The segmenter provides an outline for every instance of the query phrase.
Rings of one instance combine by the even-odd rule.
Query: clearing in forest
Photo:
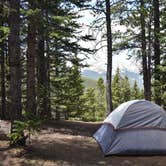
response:
[[[114,156],[104,157],[96,141],[92,138],[92,134],[97,130],[100,125],[99,123],[76,122],[74,121],[66,121],[50,122],[43,125],[40,132],[33,136],[31,144],[24,148],[8,148],[8,140],[5,135],[8,131],[10,127],[10,123],[8,122],[1,121],[0,140],[0,166],[6,166],[10,165],[21,166],[79,166],[93,166],[97,165],[122,166],[165,166],[166,160],[166,156],[119,156]]]

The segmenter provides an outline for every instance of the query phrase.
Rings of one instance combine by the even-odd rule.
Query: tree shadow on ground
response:
[[[66,137],[59,139],[57,134],[57,141],[56,139],[56,135],[54,141],[53,139],[45,140],[44,142],[44,139],[37,141],[34,146],[29,147],[28,151],[27,155],[28,154],[27,158],[37,158],[45,160],[57,161],[61,161],[76,165],[91,164],[95,164],[103,162],[104,163],[102,164],[107,164],[111,162],[108,160],[105,161],[105,158],[106,159],[100,151],[98,146],[95,144],[93,139],[91,138],[86,138],[83,136],[72,136],[66,135]],[[102,161],[103,158],[104,160],[104,161]]]
[[[44,137],[35,142],[34,146],[29,147],[28,152],[26,158],[31,159],[45,160],[49,160],[56,163],[59,161],[63,166],[63,162],[64,163],[68,165],[77,165],[75,166],[82,165],[107,165],[120,166],[124,165],[131,166],[145,166],[143,165],[152,166],[152,165],[159,166],[164,166],[163,162],[164,163],[166,162],[166,158],[161,156],[112,156],[104,157],[97,144],[93,139],[88,137],[82,136],[74,136],[64,135],[64,138],[60,138],[61,137],[57,135],[59,134],[55,135],[54,139],[50,139],[47,135]],[[44,139],[47,138],[49,139]]]
[[[40,160],[49,160],[56,163],[59,161],[59,165],[70,165],[74,166],[83,165],[107,165],[120,166],[124,165],[129,166],[137,165],[138,166],[145,166],[143,165],[151,166],[153,165],[158,166],[164,166],[166,161],[166,157],[162,156],[112,156],[104,157],[104,156],[95,140],[91,136],[101,124],[97,123],[68,122],[70,121],[65,122],[61,121],[62,122],[56,122],[45,124],[45,129],[39,135],[38,139],[36,139],[31,147],[27,150],[28,152],[26,158],[31,159],[36,158]],[[45,132],[51,127],[55,132],[49,133]]]
[[[75,121],[53,121],[51,122],[45,122],[45,123],[42,127],[42,129],[47,130],[51,130],[51,132],[56,132],[64,134],[75,135],[79,135],[84,136],[91,137],[94,133],[101,125],[101,123],[90,123]]]

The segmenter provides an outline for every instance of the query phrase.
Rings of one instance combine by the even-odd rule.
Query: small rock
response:
[[[125,165],[129,165],[130,164],[131,166],[131,162],[128,160],[126,160],[121,164]]]

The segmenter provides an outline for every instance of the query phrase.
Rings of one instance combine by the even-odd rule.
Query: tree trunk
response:
[[[150,18],[148,26],[148,84],[149,98],[150,102],[151,100],[151,94],[152,96],[151,87],[151,82],[152,68],[151,69],[152,61],[152,53],[151,55],[152,51],[152,46],[151,31],[152,31],[151,26],[151,20],[152,22],[151,16],[151,12],[149,18],[150,16]]]
[[[160,105],[161,105],[161,95],[160,78],[159,66],[160,64],[160,42],[159,38],[160,32],[160,17],[159,4],[159,0],[153,0],[154,16],[154,98],[156,103]]]
[[[51,95],[50,80],[50,51],[49,47],[49,43],[48,39],[49,41],[48,37],[46,40],[46,44],[47,56],[47,70],[46,68],[47,72],[47,96],[48,94],[47,98],[48,96],[47,101],[47,110],[49,115],[48,115],[50,118],[51,114],[51,100],[50,102]]]
[[[47,73],[47,58],[45,56],[45,46],[44,41],[45,43],[44,34],[44,29],[43,25],[40,25],[39,29],[38,27],[38,59],[37,57],[38,65],[38,95],[39,113],[40,115],[43,119],[48,118],[46,119],[50,118],[50,113],[48,107],[48,85],[47,80],[48,82]]]
[[[145,13],[144,15],[145,11],[144,12],[145,8],[145,5],[144,0],[139,1],[141,2],[141,7],[140,5],[141,10],[140,8],[141,14],[140,18],[141,20],[141,44],[142,58],[143,72],[143,76],[144,92],[144,96],[146,100],[150,100],[149,84],[147,83],[149,83],[148,70],[147,60],[146,47],[146,42],[145,27]]]
[[[12,121],[18,119],[20,119],[22,114],[21,95],[21,73],[20,54],[20,40],[19,36],[20,28],[20,0],[10,0],[9,3],[10,7],[9,24],[10,31],[8,40],[9,54],[10,75],[10,103],[11,119]]]
[[[35,88],[36,82],[35,75],[36,77],[35,64],[35,58],[37,57],[36,46],[36,30],[35,21],[35,17],[34,15],[30,15],[28,19],[28,33],[27,50],[27,94],[26,109],[29,113],[30,112],[35,115],[36,113],[36,90]],[[34,10],[35,9],[33,1],[29,1],[29,3],[30,9]]]
[[[4,40],[1,39],[4,37],[4,34],[1,30],[0,35],[0,40],[1,38],[0,46],[1,66],[1,105],[0,118],[2,119],[6,119],[6,96],[5,81],[5,61],[4,46]],[[4,1],[2,0],[0,3],[0,26],[3,26],[4,25],[3,16],[3,7]]]
[[[112,103],[112,87],[111,89],[112,83],[112,36],[111,21],[110,4],[110,0],[106,0],[106,16],[107,32],[107,67],[106,84],[106,90],[107,106],[107,114],[111,112],[113,108]]]
[[[51,96],[50,81],[50,62],[51,64],[50,59],[50,50],[49,41],[49,37],[47,33],[46,38],[46,47],[47,61],[47,69],[46,67],[47,73],[47,92],[48,96],[47,101],[47,105],[48,117],[51,117],[51,102],[50,98],[51,100]],[[48,11],[46,10],[45,14],[46,16],[47,24],[49,25],[48,15]]]

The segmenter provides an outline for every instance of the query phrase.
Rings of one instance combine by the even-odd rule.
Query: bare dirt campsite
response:
[[[15,148],[9,148],[8,146],[9,142],[6,136],[9,130],[10,126],[10,122],[1,121],[0,142],[0,166],[54,166],[92,166],[98,165],[121,166],[165,166],[166,160],[166,156],[114,156],[104,157],[97,143],[92,137],[93,133],[97,130],[100,125],[100,123],[70,121],[49,122],[44,124],[41,128],[40,132],[36,134],[32,137],[31,144],[23,148],[19,147]]]

